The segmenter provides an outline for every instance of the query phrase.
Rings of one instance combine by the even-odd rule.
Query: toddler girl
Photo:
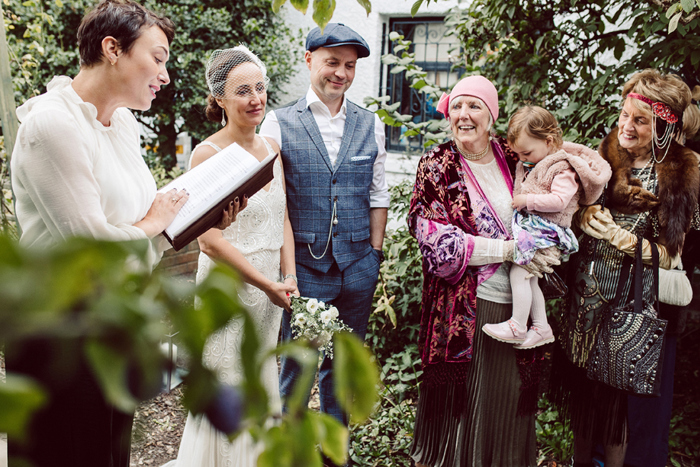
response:
[[[505,322],[483,325],[483,331],[493,338],[504,342],[517,344],[515,348],[526,349],[554,342],[552,330],[547,321],[544,298],[538,284],[538,279],[519,266],[529,263],[538,249],[550,249],[566,258],[578,250],[578,242],[570,227],[573,214],[580,204],[593,204],[598,199],[611,175],[610,166],[592,149],[573,143],[563,142],[561,130],[556,119],[549,111],[537,106],[526,106],[518,110],[509,121],[507,138],[511,149],[519,156],[520,161],[517,165],[513,194],[513,206],[515,210],[512,223],[514,260],[510,273],[513,304],[513,316]],[[532,325],[527,329],[528,315],[532,318]]]

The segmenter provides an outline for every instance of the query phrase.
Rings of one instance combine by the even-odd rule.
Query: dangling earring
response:
[[[221,122],[222,126],[226,126],[225,110],[222,107],[222,118]]]

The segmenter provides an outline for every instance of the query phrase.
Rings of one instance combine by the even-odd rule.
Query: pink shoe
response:
[[[546,328],[540,328],[533,326],[531,326],[527,333],[525,340],[521,344],[513,346],[518,349],[529,349],[554,342],[555,338],[553,334],[551,326],[546,325]]]
[[[499,341],[508,343],[517,344],[522,343],[526,337],[526,331],[522,331],[518,330],[516,324],[510,318],[509,320],[495,324],[487,324],[482,327],[482,330],[491,337]]]

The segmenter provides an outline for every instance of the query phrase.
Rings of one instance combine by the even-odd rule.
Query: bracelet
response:
[[[298,285],[298,280],[296,276],[297,275],[292,274],[288,274],[284,276],[283,281],[289,278],[291,278],[296,282],[294,283]]]

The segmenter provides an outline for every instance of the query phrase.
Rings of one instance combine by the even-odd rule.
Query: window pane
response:
[[[398,19],[390,21],[389,32],[394,31],[403,35],[405,39],[412,41],[410,52],[415,53],[416,64],[428,73],[426,78],[444,90],[450,89],[457,81],[463,69],[451,70],[453,60],[451,51],[459,47],[459,43],[455,37],[444,37],[447,32],[443,18],[421,18],[420,20]],[[440,119],[444,117],[435,110],[436,103],[432,102],[422,93],[411,88],[403,72],[392,74],[390,65],[387,69],[385,92],[379,94],[391,96],[390,103],[401,102],[399,113],[413,115],[413,122],[419,122],[435,118]],[[387,145],[389,150],[402,151],[423,152],[422,139],[412,137],[410,142],[402,136],[406,129],[405,127],[387,127]],[[387,34],[384,39],[388,51],[393,50]]]

